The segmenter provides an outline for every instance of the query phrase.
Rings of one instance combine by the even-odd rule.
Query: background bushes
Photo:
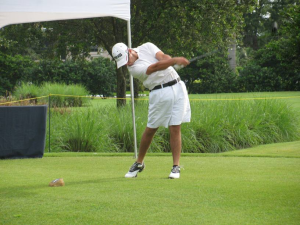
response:
[[[240,86],[240,90],[261,91],[300,91],[300,59],[299,54],[296,49],[293,49],[292,44],[289,40],[283,39],[277,41],[273,41],[269,43],[263,48],[253,53],[253,59],[248,61],[248,64],[243,67],[240,72],[237,82]],[[290,47],[291,51],[288,53],[283,50]]]
[[[284,39],[283,40],[273,41],[269,43],[264,47],[257,51],[252,53],[252,58],[246,61],[248,62],[240,66],[237,71],[232,71],[229,67],[227,58],[225,53],[221,54],[216,54],[194,63],[179,71],[180,76],[186,83],[189,93],[219,93],[242,92],[267,91],[300,91],[300,66],[299,56],[297,52],[291,50],[289,54],[280,50],[288,47],[292,49],[292,43]],[[0,52],[0,96],[6,96],[13,91],[24,82],[29,82],[36,85],[40,85],[46,82],[52,82],[68,84],[81,84],[93,95],[112,96],[116,89],[116,72],[114,63],[107,59],[101,58],[97,58],[91,61],[72,61],[44,60],[37,62],[33,62],[29,58],[18,55],[14,56],[7,55]]]
[[[18,81],[22,80],[24,75],[28,69],[28,68],[32,68],[33,64],[31,60],[30,59],[26,57],[22,57],[21,55],[12,56],[7,54],[5,54],[0,51],[0,96],[8,96],[10,91],[11,92],[12,92],[17,84]]]
[[[222,52],[218,52],[213,55],[202,60],[199,60],[191,64],[187,67],[179,71],[181,79],[185,81],[189,94],[212,93],[227,93],[239,91],[237,85],[236,87],[238,77],[236,73],[229,67],[227,53]],[[200,53],[197,55],[201,55],[204,53]]]
[[[97,58],[90,61],[71,61],[49,60],[42,60],[38,62],[32,62],[29,58],[18,55],[16,56],[11,56],[0,52],[0,95],[5,96],[9,92],[13,92],[23,83],[31,83],[39,86],[46,82],[55,83],[63,83],[67,85],[72,84],[79,84],[87,89],[90,94],[95,95],[112,96],[116,89],[116,76],[115,65],[109,59],[101,58]]]

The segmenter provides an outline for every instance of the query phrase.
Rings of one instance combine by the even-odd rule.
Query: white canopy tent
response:
[[[1,28],[7,25],[14,24],[36,22],[60,20],[89,18],[100,17],[116,17],[127,21],[128,37],[128,47],[131,48],[131,32],[130,17],[131,19],[130,10],[130,0],[50,0],[0,0],[0,28]],[[133,128],[134,138],[134,148],[135,156],[137,159],[137,148],[136,131],[135,116],[134,101],[133,78],[134,77],[130,76],[130,83],[132,107]]]

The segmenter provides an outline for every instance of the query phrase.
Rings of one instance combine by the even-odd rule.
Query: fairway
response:
[[[179,180],[171,180],[167,179],[170,169],[170,157],[147,155],[146,160],[146,169],[134,179],[125,179],[124,175],[133,161],[132,155],[112,156],[97,156],[93,154],[80,157],[72,153],[63,157],[45,157],[41,159],[6,160],[0,161],[1,178],[0,183],[0,204],[1,224],[169,224],[299,224],[300,188],[300,158],[244,157],[217,156],[211,157],[195,157],[191,154],[183,156],[181,162],[184,168]],[[50,181],[60,177],[64,179],[66,185],[62,187],[47,187]]]

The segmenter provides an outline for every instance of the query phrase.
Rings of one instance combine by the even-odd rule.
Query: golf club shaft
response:
[[[188,61],[191,63],[198,60],[211,55],[219,51],[220,50],[215,50],[210,52],[209,52],[199,56],[193,58]],[[174,69],[177,71],[185,67],[182,65],[178,65],[177,63],[175,66],[174,64]]]
[[[193,58],[188,61],[191,63],[200,59],[211,55],[217,52],[218,52],[218,50],[214,50],[214,51],[209,52],[199,56]]]

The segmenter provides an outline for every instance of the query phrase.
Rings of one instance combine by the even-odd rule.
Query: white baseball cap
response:
[[[112,55],[114,59],[117,63],[117,68],[119,68],[125,65],[128,61],[128,47],[123,43],[118,43],[114,45],[112,49]]]

